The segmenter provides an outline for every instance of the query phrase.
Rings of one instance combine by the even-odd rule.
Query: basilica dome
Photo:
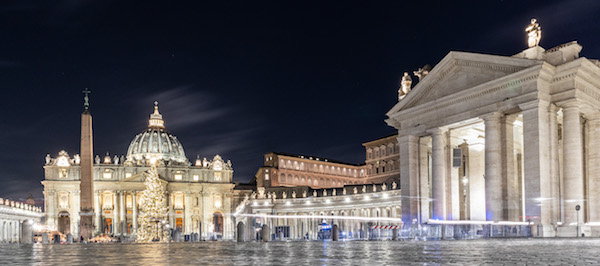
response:
[[[140,163],[144,163],[149,160],[156,159],[172,163],[184,164],[188,163],[187,157],[186,157],[182,146],[177,137],[165,130],[164,123],[162,116],[159,112],[157,102],[155,102],[154,111],[150,116],[148,127],[147,129],[135,137],[130,144],[127,153],[127,160],[130,161]]]

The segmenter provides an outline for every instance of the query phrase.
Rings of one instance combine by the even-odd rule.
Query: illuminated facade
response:
[[[236,218],[238,234],[244,235],[242,241],[300,240],[305,239],[311,240],[332,239],[333,224],[339,227],[340,239],[350,240],[365,239],[392,239],[394,231],[387,229],[377,229],[383,226],[402,226],[400,214],[401,193],[395,183],[370,185],[348,185],[343,188],[319,189],[302,188],[298,194],[296,188],[283,188],[277,192],[267,192],[259,187],[258,192],[244,198],[234,214]]]
[[[144,173],[149,170],[151,162],[157,161],[159,177],[166,182],[169,216],[169,225],[183,235],[197,233],[203,238],[214,238],[233,239],[232,217],[233,169],[230,161],[224,161],[218,154],[211,160],[204,158],[189,162],[177,137],[165,130],[165,125],[157,105],[150,117],[148,128],[133,138],[125,156],[106,156],[102,158],[96,154],[93,166],[93,186],[94,226],[95,234],[101,234],[131,236],[135,234],[138,224],[137,216],[141,191],[145,190]],[[77,236],[79,232],[79,187],[81,159],[79,155],[70,156],[62,150],[56,157],[46,156],[44,185],[45,207],[47,218],[47,226]]]
[[[322,158],[298,155],[278,153],[269,153],[264,155],[264,166],[259,169],[256,175],[257,186],[269,188],[274,187],[285,187],[306,186],[314,189],[325,188],[342,187],[349,184],[363,184],[365,181],[365,173],[364,166],[345,163]]]
[[[422,223],[440,222],[465,222],[522,223],[530,226],[532,236],[555,237],[574,237],[582,233],[588,236],[600,236],[600,84],[600,61],[579,57],[582,47],[575,41],[546,50],[539,46],[539,25],[535,24],[529,42],[530,48],[513,56],[501,56],[452,51],[445,57],[387,113],[387,123],[398,130],[400,182],[402,190],[402,218],[405,224],[414,219]]]
[[[400,163],[399,157],[399,150],[397,138],[397,134],[364,143],[363,143],[366,153],[365,157],[366,159],[365,169],[366,168],[367,183],[372,183],[395,182],[399,183],[400,171],[399,167]]]
[[[0,243],[14,243],[18,242],[22,243],[31,244],[33,239],[33,229],[34,225],[39,223],[44,214],[41,212],[41,208],[32,205],[0,198]]]

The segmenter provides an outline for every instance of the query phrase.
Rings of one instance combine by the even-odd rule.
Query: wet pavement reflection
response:
[[[22,245],[18,244],[0,244],[0,265],[182,265],[186,264],[223,265],[247,265],[251,264],[284,265],[399,265],[448,264],[464,265],[483,264],[508,265],[520,264],[561,265],[591,265],[600,263],[600,239],[494,239],[488,240],[437,241],[374,241],[322,242],[279,242],[259,243],[211,242],[156,244],[114,243],[104,244],[73,244],[69,245],[49,244]]]

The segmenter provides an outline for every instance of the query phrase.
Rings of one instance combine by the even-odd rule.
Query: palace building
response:
[[[600,236],[600,62],[596,60],[580,57],[581,45],[574,41],[546,50],[538,46],[540,33],[538,24],[526,28],[530,33],[530,48],[512,56],[503,56],[451,51],[428,73],[418,72],[420,81],[413,89],[406,79],[399,101],[387,114],[387,123],[398,130],[400,182],[402,194],[402,218],[405,224],[415,219],[420,223],[437,222],[484,222],[497,224],[519,222],[529,224],[533,236],[551,237],[555,236],[574,237],[581,234]]]
[[[96,156],[91,164],[93,182],[90,193],[93,218],[93,235],[103,234],[126,236],[134,236],[138,225],[138,216],[140,193],[145,189],[144,174],[150,167],[151,161],[157,161],[159,178],[166,183],[169,213],[168,220],[170,227],[184,235],[198,234],[201,238],[232,239],[234,234],[231,213],[233,207],[233,169],[230,161],[226,161],[217,154],[211,161],[205,158],[190,162],[186,156],[183,146],[176,136],[166,131],[165,123],[155,102],[154,112],[150,116],[148,128],[133,138],[125,156]],[[85,235],[83,227],[80,222],[82,210],[80,195],[86,191],[80,187],[86,150],[82,149],[82,155],[76,154],[72,156],[62,150],[54,157],[46,156],[45,175],[43,180],[47,226],[54,228],[65,234],[71,233],[75,236]],[[84,140],[88,136],[91,144],[91,115],[88,124],[82,123],[82,148]],[[87,126],[90,132],[84,135]]]

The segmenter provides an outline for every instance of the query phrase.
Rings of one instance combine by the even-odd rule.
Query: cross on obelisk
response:
[[[84,95],[84,105],[85,111],[88,111],[89,107],[89,99],[88,95],[92,92],[87,89],[89,88],[85,88],[84,91],[81,92],[84,93],[85,97]]]

